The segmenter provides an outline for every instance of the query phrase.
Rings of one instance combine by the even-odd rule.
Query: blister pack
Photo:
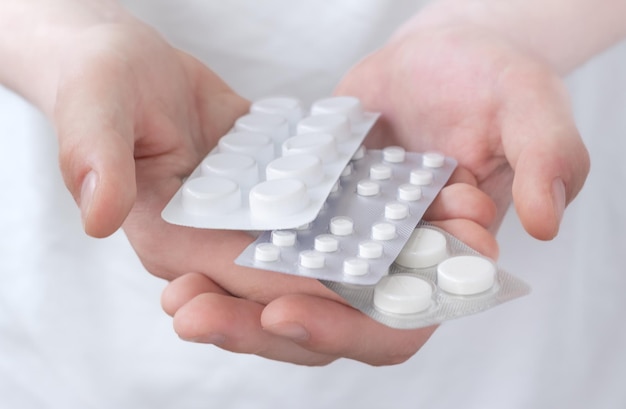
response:
[[[341,296],[351,305],[376,320],[390,327],[401,329],[411,329],[425,327],[455,318],[477,313],[529,293],[530,289],[526,283],[501,269],[490,259],[483,256],[450,234],[428,223],[421,222],[415,230],[389,270],[389,274],[381,279],[377,284],[369,286],[359,286],[331,281],[322,281],[323,284]]]
[[[312,104],[310,112],[305,115],[299,100],[291,97],[274,97],[256,101],[251,106],[249,113],[237,119],[232,130],[221,138],[216,146],[193,172],[163,210],[162,217],[169,223],[200,228],[243,230],[264,230],[293,228],[310,222],[315,218],[341,174],[380,115],[364,111],[358,98],[345,96],[321,99]]]
[[[387,274],[389,267],[399,254],[425,212],[456,168],[456,160],[434,152],[422,153],[406,152],[403,148],[391,146],[382,150],[368,150],[356,156],[343,173],[336,188],[330,195],[315,220],[297,229],[276,229],[261,233],[253,243],[247,247],[235,261],[239,265],[319,279],[363,285],[373,285]]]

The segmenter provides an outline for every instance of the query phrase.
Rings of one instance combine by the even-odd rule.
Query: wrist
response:
[[[393,39],[399,39],[415,31],[419,31],[458,27],[471,27],[501,38],[513,44],[516,48],[524,50],[549,64],[557,73],[565,75],[587,60],[620,40],[626,36],[626,2],[619,0],[606,0],[600,3],[593,0],[511,0],[507,1],[493,0],[440,0],[431,3],[399,29]]]
[[[43,111],[49,117],[54,105],[59,75],[65,54],[80,40],[82,32],[98,25],[121,23],[133,19],[116,1],[78,0],[41,1],[37,0],[4,1],[0,0],[0,60],[11,62],[0,66],[0,83],[20,94]]]

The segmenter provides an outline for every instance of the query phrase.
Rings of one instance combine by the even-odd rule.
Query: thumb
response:
[[[504,111],[502,128],[505,153],[514,170],[514,177],[512,189],[513,200],[517,213],[524,228],[537,239],[548,240],[553,238],[557,235],[564,210],[582,188],[588,173],[590,165],[589,156],[576,127],[569,105],[568,97],[563,85],[558,78],[539,72],[512,80],[514,90],[509,90],[515,97],[508,102]]]
[[[54,113],[55,124],[59,142],[59,155],[60,167],[67,187],[80,207],[82,220],[85,232],[92,237],[105,237],[115,232],[121,225],[133,206],[136,194],[135,167],[133,152],[134,143],[133,126],[125,126],[119,112],[130,112],[118,103],[122,99],[114,98],[110,91],[98,92],[97,85],[83,86],[87,81],[82,81],[80,86],[67,86],[59,90]]]

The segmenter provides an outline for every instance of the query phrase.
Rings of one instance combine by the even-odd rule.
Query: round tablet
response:
[[[413,314],[425,311],[429,308],[432,302],[432,298],[433,290],[431,285],[426,281],[418,277],[407,275],[401,275],[397,274],[383,277],[375,287],[373,301],[375,308],[383,312],[397,314]]]
[[[314,133],[329,133],[334,137],[337,142],[343,142],[351,137],[351,132],[348,118],[342,114],[321,114],[317,115],[313,115],[302,119],[297,126],[297,134]]]
[[[274,145],[271,138],[265,134],[257,132],[231,132],[221,137],[218,143],[219,152],[226,153],[232,153],[243,154],[254,157],[259,162],[266,163],[272,160],[274,156]]]
[[[343,266],[343,270],[344,274],[352,276],[361,276],[366,275],[369,271],[369,264],[366,260],[354,257],[350,258],[344,259]]]
[[[390,163],[401,163],[405,160],[405,156],[406,152],[404,148],[397,146],[391,146],[383,149],[382,154],[383,152],[383,160]]]
[[[279,219],[286,215],[292,215],[307,207],[309,200],[306,187],[302,181],[294,179],[285,179],[281,180],[270,180],[258,184],[251,189],[249,195],[249,207],[251,216],[258,219],[265,219],[272,220]]]
[[[282,142],[290,136],[289,125],[286,119],[282,115],[263,113],[250,113],[238,118],[235,122],[235,131],[259,132],[267,135],[271,137],[274,142]]]
[[[326,163],[332,162],[337,159],[338,154],[334,137],[328,133],[308,133],[305,134],[294,136],[286,140],[282,146],[282,152],[283,156],[298,154],[311,154],[316,156]]]
[[[370,171],[370,178],[374,180],[387,180],[391,178],[392,174],[392,170],[390,166],[381,163],[379,164],[375,164],[371,166]]]
[[[294,127],[303,116],[303,112],[302,105],[299,99],[286,96],[275,96],[261,99],[255,101],[251,104],[250,111],[252,113],[258,113],[280,115],[286,118],[291,126]]]
[[[398,202],[390,202],[385,205],[385,218],[392,220],[401,220],[405,218],[409,215],[409,208],[406,204]]]
[[[494,286],[496,274],[496,268],[493,262],[483,257],[467,255],[465,256],[458,256],[450,258],[440,263],[437,268],[437,284],[443,291],[457,295],[471,295],[480,293],[488,290]]]
[[[353,124],[363,120],[363,110],[361,102],[358,98],[350,96],[336,96],[318,100],[313,103],[311,109],[312,115],[335,113],[346,115]]]
[[[369,197],[378,195],[380,192],[380,186],[377,182],[370,180],[363,180],[358,182],[357,187],[357,194],[361,196]]]
[[[255,250],[255,255],[254,253],[255,260],[265,262],[273,262],[279,260],[280,256],[280,248],[270,243],[261,243],[256,245]]]
[[[374,240],[385,241],[394,239],[396,236],[396,228],[393,224],[385,222],[381,222],[373,225],[372,228],[372,237]]]
[[[382,257],[383,253],[383,245],[376,241],[367,241],[359,243],[359,257],[367,259],[376,259]]]
[[[330,232],[337,236],[347,236],[353,233],[354,225],[353,221],[351,218],[343,216],[338,216],[332,218],[330,222]]]
[[[329,253],[337,251],[339,247],[339,242],[337,238],[332,235],[325,234],[319,235],[315,238],[314,245],[314,249],[320,252]]]
[[[272,244],[281,247],[290,247],[295,245],[297,236],[296,232],[292,230],[274,230],[271,234]]]
[[[415,185],[424,186],[432,184],[433,180],[433,175],[431,171],[422,169],[413,169],[410,174],[410,183]]]
[[[295,154],[275,159],[266,166],[266,180],[297,179],[305,183],[307,187],[312,187],[317,185],[324,179],[324,171],[321,160],[316,155],[300,154]]]
[[[185,210],[189,212],[198,214],[216,212],[224,213],[233,211],[239,208],[241,204],[241,192],[239,186],[232,180],[216,176],[203,176],[187,180],[182,191],[182,205]]]
[[[244,188],[248,188],[259,182],[259,170],[256,162],[251,156],[234,153],[217,153],[206,156],[201,164],[201,173],[204,175],[212,175],[224,177],[234,181]]]
[[[323,268],[325,263],[325,259],[324,255],[313,250],[307,250],[299,253],[299,264],[303,267],[311,269],[318,269]]]
[[[442,167],[445,163],[445,157],[443,154],[436,152],[428,152],[423,155],[423,166],[433,168],[438,168]]]
[[[397,196],[399,200],[410,202],[416,201],[421,199],[422,195],[422,191],[420,187],[416,185],[410,184],[403,184],[398,187]]]
[[[438,231],[428,228],[419,227],[414,230],[403,248],[394,262],[399,265],[408,268],[424,268],[433,266],[444,260],[447,256],[447,243],[445,235]]]

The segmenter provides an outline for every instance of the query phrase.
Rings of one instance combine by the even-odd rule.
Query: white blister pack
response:
[[[275,97],[258,100],[251,104],[249,113],[237,119],[231,131],[220,139],[217,145],[191,174],[162,211],[162,216],[168,223],[200,228],[240,230],[264,230],[293,228],[310,222],[316,217],[336,182],[376,121],[380,114],[365,112],[357,98],[345,96],[321,99],[313,103],[309,113],[305,115],[300,100],[290,97]]]
[[[310,223],[297,229],[265,231],[234,260],[239,265],[319,279],[363,285],[373,285],[383,277],[404,246],[427,209],[448,180],[456,167],[456,160],[434,152],[422,153],[406,152],[403,148],[391,146],[382,150],[365,150],[354,158],[343,173],[335,190],[330,195],[316,219]]]
[[[411,329],[429,326],[448,320],[480,312],[529,293],[530,289],[526,283],[501,269],[490,259],[483,256],[450,234],[428,223],[421,222],[415,230],[389,271],[389,275],[382,278],[377,284],[370,286],[358,286],[330,281],[322,281],[322,283],[345,299],[350,305],[387,326],[400,329]]]

